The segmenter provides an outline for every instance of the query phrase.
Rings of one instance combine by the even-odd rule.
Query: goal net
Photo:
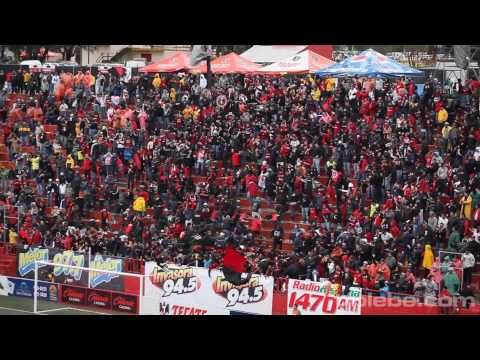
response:
[[[107,269],[101,269],[63,264],[44,261],[36,261],[34,270],[32,311],[36,314],[81,315],[102,315],[143,314],[142,306],[143,298],[144,275],[128,273]]]

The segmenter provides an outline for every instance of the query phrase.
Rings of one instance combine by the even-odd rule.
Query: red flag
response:
[[[139,170],[141,170],[141,166],[142,164],[140,158],[136,152],[133,156],[133,160],[136,168]]]
[[[247,259],[241,254],[228,244],[225,248],[225,251],[223,261],[224,267],[230,270],[238,273],[242,273],[246,272]]]

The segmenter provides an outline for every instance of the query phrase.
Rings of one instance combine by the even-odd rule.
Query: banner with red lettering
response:
[[[259,314],[272,315],[273,289],[273,278],[257,275],[253,275],[248,283],[240,286],[236,286],[226,281],[221,271],[213,270],[209,273],[207,269],[192,267],[177,267],[161,268],[154,262],[148,262],[145,266],[145,306],[144,310],[151,314],[172,315],[229,315],[231,311],[238,311],[253,314]]]
[[[290,315],[360,315],[361,311],[362,293],[361,288],[351,287],[346,295],[339,291],[338,285],[329,283],[329,281],[317,282],[289,279],[288,286],[288,291],[287,314]]]

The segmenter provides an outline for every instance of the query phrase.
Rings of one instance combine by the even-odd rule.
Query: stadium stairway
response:
[[[10,252],[9,250],[10,246],[8,244],[2,243],[0,241],[0,275],[9,276],[16,276],[16,255]]]

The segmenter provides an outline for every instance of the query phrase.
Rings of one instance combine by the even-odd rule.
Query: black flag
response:
[[[211,56],[212,52],[212,46],[210,45],[193,45],[190,62],[191,62],[191,66],[195,66],[202,61],[207,59],[207,57]]]
[[[212,54],[212,45],[193,45],[192,49],[190,63],[191,61],[191,66],[195,66],[202,61],[206,59],[207,65],[207,74],[206,78],[207,82],[207,88],[209,88],[211,84],[211,69],[210,62]]]
[[[465,70],[467,69],[469,65],[470,59],[471,46],[469,45],[454,45],[454,50],[455,62],[458,67]]]

